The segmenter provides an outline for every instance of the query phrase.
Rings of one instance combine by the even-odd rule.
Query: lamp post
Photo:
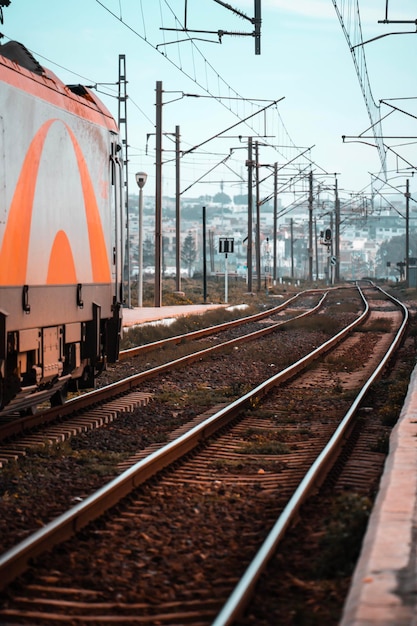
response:
[[[139,266],[138,283],[138,306],[141,307],[143,306],[143,188],[146,182],[147,178],[147,174],[143,172],[139,172],[135,174],[136,182],[139,188],[139,232],[138,255]]]

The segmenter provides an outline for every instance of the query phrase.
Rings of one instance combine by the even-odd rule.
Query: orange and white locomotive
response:
[[[49,398],[53,404],[62,401],[68,386],[93,387],[95,377],[107,360],[115,361],[118,356],[122,309],[124,231],[122,162],[117,124],[107,109],[91,90],[80,85],[66,86],[50,71],[41,66],[25,47],[16,42],[11,41],[0,46],[0,414],[26,411]]]

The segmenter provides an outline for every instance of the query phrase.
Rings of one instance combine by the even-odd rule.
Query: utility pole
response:
[[[329,284],[334,285],[335,279],[335,268],[331,263],[331,259],[333,255],[334,257],[335,251],[335,240],[333,236],[334,228],[334,219],[333,212],[330,212],[330,231],[332,234],[331,238],[330,247],[328,251],[328,264],[329,280]]]
[[[261,52],[261,0],[254,0],[254,17],[253,21],[255,28],[254,37],[255,35],[255,54],[260,56]]]
[[[273,218],[273,280],[275,285],[277,278],[277,200],[278,178],[278,164],[276,161],[274,164],[274,195]]]
[[[204,205],[202,209],[203,235],[202,236],[203,242],[202,240],[203,248],[203,300],[206,304],[207,296],[207,275],[206,252],[206,208]]]
[[[180,128],[177,124],[175,128],[175,147],[176,181],[176,291],[181,293],[181,234],[180,197]]]
[[[309,176],[309,196],[308,200],[309,210],[309,242],[308,246],[309,268],[309,274],[308,278],[311,283],[313,280],[313,173],[314,172],[310,171]]]
[[[252,290],[252,221],[253,201],[252,182],[253,170],[252,137],[248,137],[248,158],[246,164],[248,168],[248,226],[247,249],[247,289],[250,294]]]
[[[154,307],[160,307],[162,303],[162,284],[161,280],[162,260],[162,81],[156,81],[156,166],[155,205],[155,280]]]
[[[293,281],[294,277],[294,237],[293,222],[293,218],[290,218],[290,224],[291,252],[291,278]]]
[[[257,282],[257,291],[260,292],[261,290],[261,266],[260,243],[260,209],[259,186],[259,144],[256,140],[255,145],[255,168],[256,202],[256,225],[255,248],[256,260]]]
[[[406,254],[405,259],[406,267],[405,265],[406,271],[406,287],[409,288],[409,229],[409,202],[410,198],[409,185],[409,179],[406,179],[406,191],[405,195],[406,201],[406,244],[405,242],[406,248]]]
[[[335,248],[334,253],[336,258],[335,275],[335,281],[337,284],[340,280],[340,201],[338,191],[338,182],[336,176],[335,181],[335,225],[334,242]]]
[[[123,229],[125,226],[126,232],[126,247],[125,251],[126,259],[126,267],[122,264],[122,272],[127,274],[127,307],[131,309],[131,261],[130,238],[129,209],[128,211],[128,161],[127,116],[127,88],[126,65],[126,56],[121,54],[119,58],[118,104],[118,126],[122,138],[123,156],[123,162],[124,166],[122,172],[123,178],[124,196],[125,216],[126,224],[122,225],[121,238],[123,242]]]

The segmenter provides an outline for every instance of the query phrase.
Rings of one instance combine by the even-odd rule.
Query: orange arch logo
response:
[[[25,284],[27,271],[34,196],[42,152],[49,129],[56,120],[49,120],[39,129],[30,145],[25,158],[10,207],[0,255],[0,285],[18,285]],[[110,282],[110,269],[101,220],[94,190],[83,153],[71,129],[65,123],[64,125],[71,139],[80,176],[88,234],[93,282],[104,283]],[[75,264],[68,235],[60,229],[56,234],[50,253],[47,274],[45,278],[46,284],[71,284],[77,282]]]

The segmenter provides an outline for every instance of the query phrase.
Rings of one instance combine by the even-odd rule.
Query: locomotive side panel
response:
[[[36,75],[0,56],[0,110],[2,114],[0,129],[0,171],[4,172],[0,211],[0,409],[10,403],[19,408],[19,399],[25,396],[24,405],[29,406],[28,394],[50,396],[70,380],[83,381],[89,387],[108,356],[113,360],[117,358],[121,321],[120,287],[122,275],[121,253],[117,250],[122,234],[120,230],[122,204],[119,189],[120,170],[117,158],[117,128],[106,110],[90,93],[74,94],[48,72]]]

